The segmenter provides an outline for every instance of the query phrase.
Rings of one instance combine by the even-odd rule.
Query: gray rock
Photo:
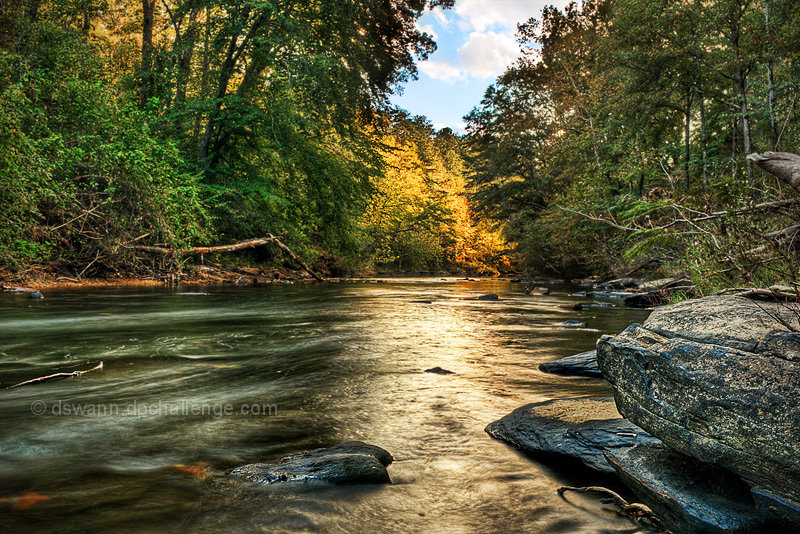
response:
[[[487,301],[495,301],[499,300],[499,299],[498,295],[494,294],[485,294],[487,295],[482,295],[476,298],[476,300]]]
[[[563,322],[558,325],[558,326],[565,327],[580,328],[587,327],[587,323],[583,321],[575,320],[568,320]]]
[[[596,350],[593,350],[569,356],[564,357],[548,362],[543,363],[538,366],[540,370],[547,373],[569,376],[598,377],[603,377],[602,373],[597,363]]]
[[[597,352],[598,363],[605,377],[612,383],[617,406],[622,415],[660,439],[671,448],[704,461],[721,465],[790,501],[800,502],[800,409],[800,362],[740,350],[720,345],[703,344],[678,338],[669,339],[638,325],[633,325],[617,336],[604,336],[599,340]],[[699,327],[686,324],[680,330],[696,337],[711,337],[737,345],[759,345],[751,341],[755,327],[705,333]],[[724,314],[707,319],[694,315],[695,322],[718,328]],[[731,321],[734,328],[740,324],[738,316],[733,315]],[[756,323],[764,318],[755,314]],[[679,324],[675,319],[667,324]]]
[[[677,337],[702,343],[721,345],[751,352],[755,350],[758,343],[772,330],[787,330],[781,321],[785,321],[799,328],[798,319],[783,305],[772,303],[755,302],[746,298],[734,296],[713,296],[704,298],[689,300],[655,309],[644,324],[645,328],[668,337]]]
[[[613,470],[603,455],[603,451],[632,446],[638,443],[657,440],[638,427],[620,417],[611,398],[597,399],[575,398],[553,400],[526,405],[515,410],[510,414],[489,424],[485,430],[492,437],[506,442],[528,453],[546,453],[560,455],[577,459],[590,468],[611,474]]]
[[[336,484],[351,483],[391,483],[386,467],[393,461],[391,454],[379,447],[357,441],[350,441],[325,449],[318,449],[284,458],[278,464],[249,464],[235,468],[230,474],[245,478],[259,484],[268,484],[280,482],[301,482],[322,481]]]
[[[800,362],[800,333],[780,330],[773,330],[766,335],[758,344],[755,350],[756,353],[768,356],[785,359],[791,361]]]
[[[695,459],[673,451],[661,444],[643,443],[630,448],[606,452],[607,459],[623,482],[666,523],[666,527],[675,534],[739,534],[763,532],[763,520],[757,513],[747,485],[737,477],[728,471],[716,466],[705,464]]]

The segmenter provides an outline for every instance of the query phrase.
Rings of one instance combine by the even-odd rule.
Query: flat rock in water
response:
[[[757,513],[747,485],[732,473],[717,466],[706,464],[656,443],[643,443],[631,448],[606,452],[607,459],[623,482],[666,523],[666,527],[675,534],[751,534],[763,532],[763,520]]]
[[[603,336],[598,343],[597,359],[604,376],[612,383],[617,406],[624,416],[678,451],[706,462],[718,464],[795,505],[800,502],[800,385],[800,362],[775,356],[750,352],[718,344],[705,344],[676,337],[670,339],[639,325],[633,325],[617,336]],[[737,346],[757,347],[764,344],[754,339],[759,324],[768,329],[773,323],[753,309],[753,324],[749,325],[739,313],[746,304],[733,301],[734,311],[728,321],[724,309],[717,309],[712,317],[705,318],[695,313],[692,324],[681,322],[675,315],[659,322],[696,339],[711,338]],[[702,330],[701,325],[707,325],[710,331]]]
[[[639,443],[657,440],[638,427],[620,417],[611,398],[597,399],[575,398],[571,399],[559,399],[526,405],[515,410],[510,414],[488,425],[485,430],[493,437],[506,442],[528,453],[545,453],[561,455],[578,460],[590,468],[607,473],[614,471],[603,455],[603,451],[632,446]]]
[[[337,484],[352,483],[391,483],[386,467],[393,461],[391,454],[379,447],[357,441],[349,441],[329,448],[319,449],[291,456],[276,464],[249,464],[235,468],[230,474],[248,479],[259,484],[268,484],[282,482],[306,482],[319,481]]]
[[[499,300],[499,299],[498,295],[494,294],[485,294],[487,295],[482,295],[476,298],[476,300],[487,301],[495,301]]]
[[[592,350],[586,352],[564,357],[548,362],[543,363],[538,366],[540,370],[547,373],[568,376],[597,377],[603,377],[602,373],[598,365],[596,355],[596,350]]]

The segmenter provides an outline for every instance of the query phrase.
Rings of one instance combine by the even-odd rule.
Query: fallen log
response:
[[[221,253],[233,252],[265,245],[274,245],[286,254],[299,265],[315,279],[319,281],[323,281],[322,277],[314,271],[294,254],[291,250],[276,237],[268,233],[266,237],[252,239],[228,245],[205,247],[195,247],[187,249],[174,249],[155,246],[139,245],[129,245],[127,248],[166,255],[172,255],[182,257],[190,256],[211,255]]]
[[[77,377],[90,372],[103,369],[103,362],[101,361],[98,365],[90,369],[82,371],[67,372],[57,373],[29,380],[10,386],[4,389],[13,389],[29,385],[31,385],[53,380]]]

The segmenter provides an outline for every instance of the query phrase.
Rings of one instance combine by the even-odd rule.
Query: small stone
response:
[[[249,464],[235,468],[230,474],[245,478],[259,484],[268,484],[286,482],[306,482],[319,481],[337,484],[352,483],[391,483],[386,467],[393,461],[391,454],[379,447],[357,441],[350,441],[325,449],[318,449],[285,458],[276,464]]]
[[[439,374],[444,375],[451,374],[455,374],[454,372],[437,366],[429,369],[426,369],[425,372]]]

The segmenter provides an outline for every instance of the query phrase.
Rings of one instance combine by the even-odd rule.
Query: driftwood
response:
[[[98,365],[90,369],[82,371],[67,372],[57,373],[29,380],[10,386],[4,389],[13,389],[29,385],[37,384],[48,381],[68,378],[77,377],[90,372],[103,369],[103,362],[101,361]]]
[[[314,271],[294,254],[291,250],[276,237],[268,233],[266,237],[248,240],[228,245],[205,247],[195,247],[188,249],[173,249],[155,246],[137,245],[130,245],[128,248],[166,255],[172,255],[181,257],[207,255],[231,252],[268,245],[275,245],[300,266],[314,278],[319,281],[323,281],[322,277]]]
[[[620,512],[630,519],[637,521],[648,521],[651,525],[662,528],[662,524],[660,520],[648,506],[640,503],[629,503],[618,494],[611,490],[603,487],[595,486],[591,486],[578,488],[576,487],[564,486],[557,490],[558,495],[563,497],[564,493],[568,491],[579,493],[594,493],[607,497],[602,502],[613,504],[619,508]]]

